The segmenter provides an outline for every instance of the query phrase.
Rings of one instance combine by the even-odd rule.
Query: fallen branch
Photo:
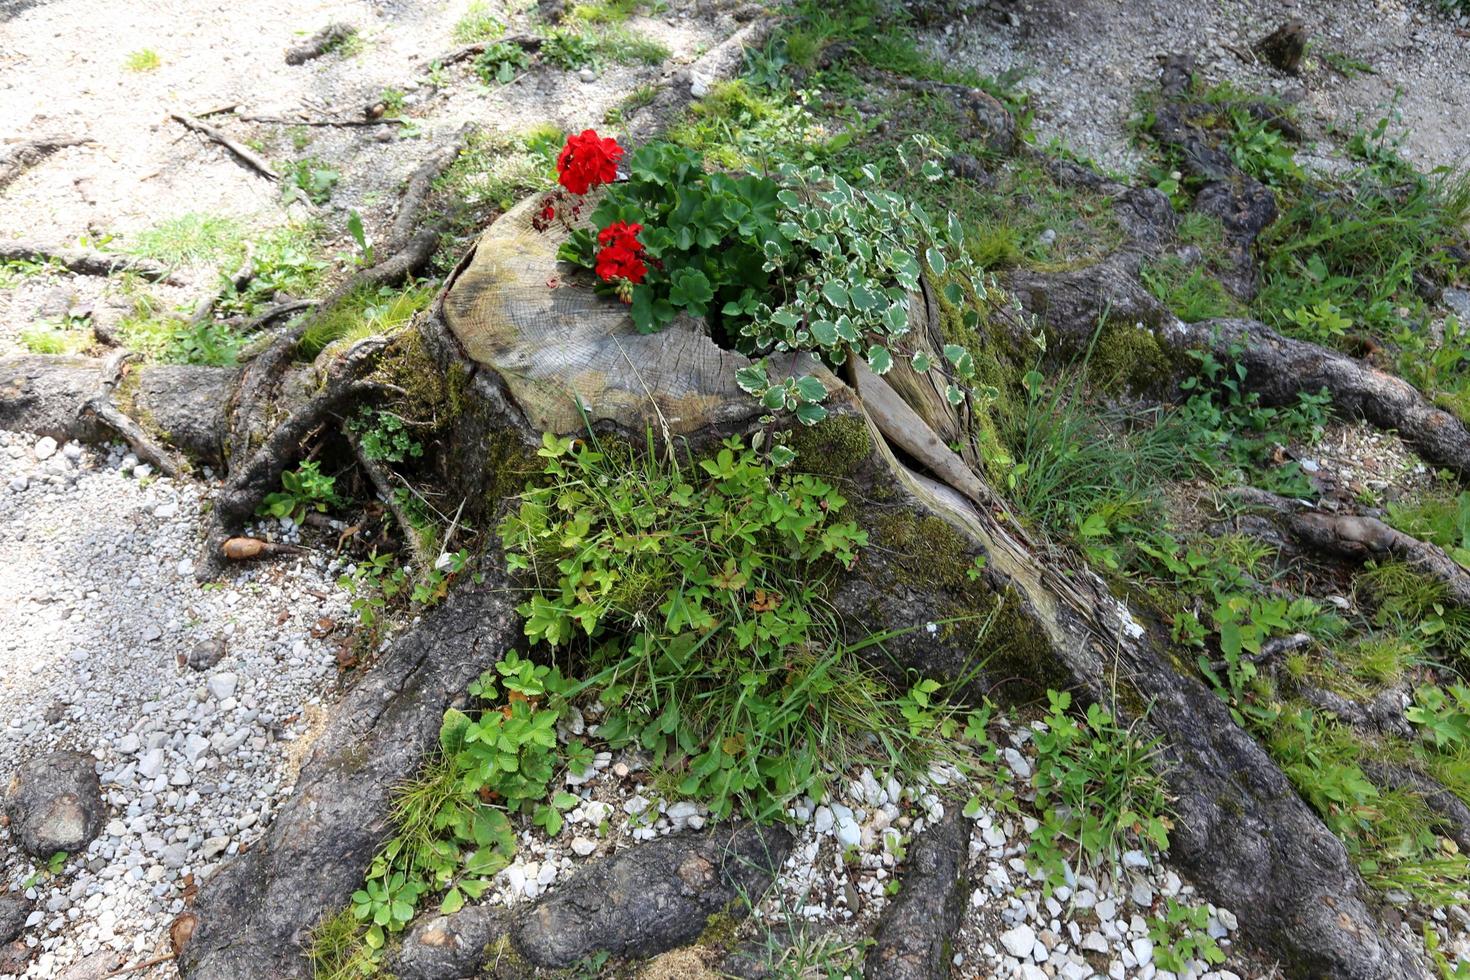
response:
[[[1238,659],[1238,663],[1247,663],[1258,666],[1263,666],[1280,657],[1310,644],[1313,640],[1312,635],[1305,633],[1296,633],[1286,636],[1269,639],[1263,643],[1259,652],[1242,656]],[[1226,670],[1230,665],[1228,661],[1220,660],[1211,664],[1212,669],[1217,672]]]
[[[317,32],[300,45],[287,50],[284,61],[289,65],[299,65],[326,54],[349,39],[358,32],[353,25],[339,22],[330,24]]]
[[[88,137],[52,136],[26,141],[15,145],[0,164],[0,190],[4,190],[27,170],[34,166],[59,149],[87,144],[92,142]]]
[[[391,117],[348,119],[295,118],[242,114],[236,117],[243,121],[268,124],[316,127],[360,127],[382,125],[409,125],[409,120]]]
[[[123,413],[114,405],[111,395],[122,376],[125,363],[138,355],[125,351],[119,351],[110,356],[104,364],[100,391],[82,408],[84,412],[115,431],[126,440],[137,456],[171,478],[175,478],[189,469],[188,464],[155,442],[136,421]]]
[[[119,273],[131,272],[151,281],[175,285],[180,284],[165,266],[150,260],[87,250],[52,247],[25,240],[0,241],[0,261],[25,261],[56,264],[75,274],[104,277]]]
[[[177,953],[169,953],[149,960],[115,970],[103,975],[102,980],[110,980],[110,978],[118,977],[133,973],[172,961],[176,959]]]
[[[538,52],[545,40],[538,35],[528,34],[512,34],[490,41],[477,42],[466,45],[436,59],[433,63],[444,67],[481,54],[492,45],[507,44],[518,46],[528,52]]]
[[[260,155],[217,129],[195,118],[179,113],[171,113],[169,117],[186,127],[223,146],[242,162],[265,178],[274,181],[279,180],[279,176]]]

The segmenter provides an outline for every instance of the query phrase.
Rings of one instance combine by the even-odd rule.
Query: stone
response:
[[[221,635],[207,640],[203,640],[195,644],[186,656],[182,665],[197,671],[208,670],[217,664],[225,655],[227,647],[225,637]]]
[[[1002,945],[1010,955],[1023,960],[1029,959],[1036,945],[1036,933],[1029,925],[1023,923],[1000,934],[999,939]]]
[[[211,695],[220,700],[224,700],[233,696],[238,684],[238,675],[232,672],[221,672],[210,677],[207,682],[207,686]]]
[[[597,845],[595,841],[589,838],[581,836],[573,837],[570,846],[572,852],[580,857],[586,857],[592,854],[595,850]]]
[[[142,778],[151,780],[159,775],[162,771],[165,759],[164,750],[160,748],[153,748],[142,754],[138,761],[138,773]]]
[[[1016,749],[1007,747],[1004,751],[1003,756],[1007,765],[1020,780],[1029,780],[1032,774],[1032,769],[1026,757]]]
[[[43,461],[50,459],[57,451],[58,445],[55,439],[49,436],[44,436],[36,442],[33,449],[33,453],[36,459]]]
[[[57,852],[78,853],[100,833],[104,820],[104,806],[93,757],[74,751],[58,751],[31,760],[22,765],[8,787],[5,804],[11,831],[23,849],[34,857],[45,860]]]

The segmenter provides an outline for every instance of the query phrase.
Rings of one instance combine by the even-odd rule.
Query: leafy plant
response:
[[[308,157],[292,162],[286,169],[282,183],[283,196],[287,202],[298,199],[304,199],[315,205],[320,206],[327,204],[337,183],[341,180],[341,172],[316,158]]]
[[[1428,685],[1421,686],[1415,690],[1415,703],[1406,709],[1405,716],[1410,722],[1420,727],[1422,736],[1440,749],[1458,746],[1470,747],[1470,688],[1457,684],[1445,689]]]
[[[281,479],[283,490],[267,494],[257,510],[257,515],[278,518],[288,518],[294,523],[300,524],[308,512],[324,513],[338,502],[335,490],[335,477],[322,474],[316,461],[305,461],[296,470],[283,472]]]
[[[488,45],[475,60],[476,71],[486,84],[497,83],[503,85],[512,81],[532,64],[530,56],[520,45],[511,42],[499,41]]]
[[[540,50],[541,57],[547,62],[564,70],[574,71],[594,64],[596,60],[597,46],[591,39],[576,31],[559,27],[551,30],[544,36]]]
[[[244,342],[241,336],[227,324],[213,319],[207,319],[175,334],[174,347],[170,359],[181,363],[220,366],[233,365]]]
[[[469,5],[464,15],[457,21],[452,30],[452,37],[457,43],[465,45],[489,40],[501,34],[504,30],[504,25],[494,14],[490,5],[482,0],[474,0]]]
[[[1130,728],[1120,727],[1100,704],[1090,704],[1081,719],[1070,714],[1071,694],[1048,690],[1048,709],[1043,728],[1033,733],[1037,755],[1032,779],[1041,820],[1029,839],[1028,862],[1045,871],[1052,886],[1062,881],[1066,845],[1074,845],[1085,862],[1118,862],[1125,850],[1166,851],[1171,824],[1163,782],[1155,756],[1156,741],[1146,741]]]
[[[154,49],[145,48],[129,53],[124,62],[125,69],[131,72],[140,73],[150,72],[158,69],[162,63],[161,58]]]
[[[1225,961],[1225,954],[1208,934],[1209,914],[1206,908],[1180,905],[1174,898],[1167,898],[1164,916],[1147,918],[1148,935],[1154,946],[1154,962],[1160,970],[1166,970],[1178,974],[1185,974],[1194,960],[1203,960],[1208,964],[1219,964]]]
[[[360,437],[362,453],[370,460],[399,463],[409,458],[417,458],[423,456],[423,445],[410,435],[407,425],[401,416],[386,410],[365,405],[349,423],[350,429]]]
[[[590,673],[585,683],[607,709],[598,732],[612,747],[637,744],[668,772],[679,794],[704,800],[717,816],[737,811],[770,820],[803,793],[820,800],[831,774],[861,761],[880,769],[911,768],[951,756],[946,738],[983,736],[983,723],[967,728],[933,683],[916,679],[906,694],[897,694],[855,655],[877,641],[844,648],[831,617],[819,613],[826,571],[853,562],[867,535],[841,517],[847,500],[831,486],[809,475],[780,472],[733,438],[711,458],[682,465],[601,447],[547,436],[540,454],[546,459],[547,486],[529,491],[500,528],[509,566],[522,572],[533,587],[521,610],[531,642],[585,648]]]

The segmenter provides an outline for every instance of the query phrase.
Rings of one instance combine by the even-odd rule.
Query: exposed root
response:
[[[0,191],[4,190],[27,170],[34,166],[59,149],[87,144],[93,141],[85,137],[59,136],[37,138],[14,145],[0,164]]]
[[[1419,795],[1428,807],[1442,818],[1449,837],[1456,843],[1462,852],[1470,852],[1470,807],[1456,795],[1430,777],[1404,766],[1369,759],[1362,762],[1363,771],[1375,784],[1387,789],[1409,790]]]
[[[1371,736],[1386,734],[1402,737],[1412,737],[1412,731],[1404,715],[1408,700],[1406,691],[1401,687],[1391,688],[1382,692],[1369,702],[1365,703],[1346,698],[1332,691],[1302,682],[1293,682],[1292,688],[1296,695],[1315,708],[1333,714],[1343,723]]]
[[[0,261],[25,261],[56,264],[75,274],[104,277],[118,273],[131,272],[151,281],[175,285],[180,284],[165,266],[150,260],[106,253],[59,247],[52,247],[31,241],[17,239],[0,241]]]
[[[427,263],[438,243],[439,225],[435,222],[413,232],[414,224],[432,187],[433,179],[452,163],[462,149],[473,129],[467,125],[454,141],[437,152],[411,175],[404,199],[393,226],[393,245],[396,249],[389,257],[349,279],[318,304],[312,313],[281,333],[266,350],[246,364],[232,411],[227,453],[232,471],[240,466],[251,448],[253,428],[261,417],[261,411],[304,335],[312,325],[345,298],[362,288],[392,284],[410,275]]]
[[[300,452],[300,446],[308,434],[349,401],[393,390],[389,386],[362,380],[373,368],[380,353],[393,339],[391,335],[379,335],[361,340],[332,364],[325,384],[306,404],[283,420],[240,468],[231,470],[228,480],[218,495],[206,535],[204,559],[200,577],[209,578],[218,570],[221,545],[230,530],[239,526],[251,516],[260,500],[279,483],[281,475]]]
[[[398,501],[390,474],[390,470],[364,452],[360,437],[346,424],[339,429],[352,448],[359,464],[367,475],[377,494],[392,515],[407,548],[411,554],[414,568],[419,571],[429,569],[435,558],[426,552],[413,524],[409,520],[407,512]]]
[[[228,149],[233,155],[248,167],[267,179],[274,181],[279,180],[279,176],[265,159],[245,145],[240,143],[219,130],[193,117],[178,113],[171,113],[169,117],[190,129]]]
[[[357,30],[352,24],[337,22],[328,25],[315,33],[300,45],[288,49],[285,55],[286,64],[295,66],[324,55],[353,36]]]
[[[125,363],[137,356],[127,351],[119,351],[110,356],[104,366],[100,390],[84,407],[82,411],[115,431],[126,440],[137,456],[171,478],[175,478],[189,470],[188,464],[155,442],[136,421],[123,413],[114,405],[111,394],[122,377]]]
[[[538,35],[526,34],[510,34],[492,41],[475,42],[461,47],[441,56],[433,61],[442,67],[457,63],[481,54],[491,45],[504,43],[514,45],[532,53],[539,51],[544,39]]]
[[[1207,350],[1223,361],[1233,361],[1246,368],[1245,388],[1258,393],[1265,405],[1293,404],[1299,395],[1327,389],[1339,414],[1349,418],[1361,418],[1382,429],[1396,431],[1426,460],[1470,481],[1470,430],[1454,415],[1435,406],[1407,381],[1341,353],[1310,342],[1286,337],[1257,320],[1228,318],[1185,323],[1174,317],[1141,285],[1136,274],[1137,256],[1122,254],[1083,269],[1053,274],[1018,272],[1005,276],[1005,284],[1028,311],[1042,318],[1050,333],[1067,350],[1084,350],[1102,322],[1132,323],[1150,330],[1161,345],[1175,355],[1172,386],[1189,372],[1188,350]],[[1016,323],[1019,343],[1024,325]],[[1172,391],[1160,390],[1154,393],[1167,397]]]
[[[1254,488],[1236,488],[1230,492],[1234,497],[1270,511],[1300,545],[1314,551],[1357,562],[1375,559],[1396,559],[1412,564],[1417,570],[1445,586],[1445,599],[1456,606],[1470,608],[1470,573],[1438,546],[1404,533],[1373,517],[1319,510],[1304,502],[1291,500]]]
[[[190,327],[196,327],[208,321],[212,316],[216,305],[232,290],[238,291],[244,288],[254,276],[254,243],[247,243],[244,257],[240,266],[234,274],[223,280],[219,288],[213,293],[202,298],[188,320]]]

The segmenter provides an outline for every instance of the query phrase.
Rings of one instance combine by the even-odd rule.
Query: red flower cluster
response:
[[[569,136],[557,160],[558,182],[573,194],[585,194],[591,189],[616,179],[618,161],[626,152],[613,138],[600,138],[594,130],[588,129],[579,134]]]
[[[648,270],[641,257],[645,246],[637,240],[637,235],[642,229],[642,225],[637,223],[615,222],[599,232],[598,241],[601,247],[596,260],[596,274],[606,282],[625,280],[630,284],[642,283]]]

